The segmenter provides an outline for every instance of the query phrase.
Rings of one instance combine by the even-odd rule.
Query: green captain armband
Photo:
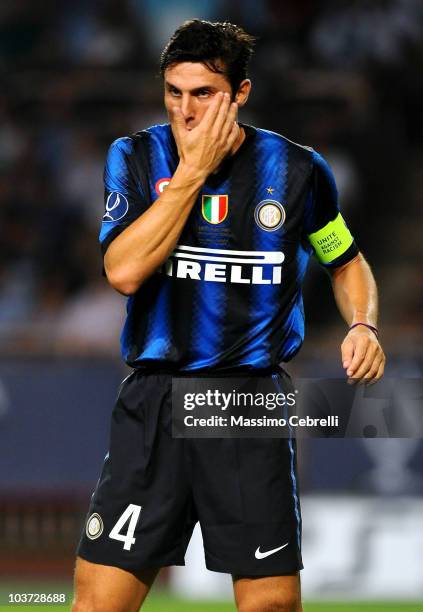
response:
[[[337,217],[326,225],[321,229],[307,236],[315,252],[317,259],[323,264],[329,264],[342,255],[348,250],[353,243],[353,238],[342,217],[341,213],[338,213]]]

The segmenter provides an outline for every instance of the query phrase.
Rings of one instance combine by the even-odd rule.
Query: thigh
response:
[[[110,450],[106,458],[101,476],[92,498],[85,526],[77,552],[78,556],[92,563],[119,568],[130,572],[184,563],[184,555],[195,520],[191,494],[185,467],[184,440],[173,439],[171,435],[170,377],[158,375],[140,376],[136,373],[123,383],[112,416]]]
[[[260,577],[233,576],[234,594],[238,612],[302,612],[300,581],[299,572],[292,575]]]
[[[194,480],[193,484],[194,497],[203,535],[205,550],[206,566],[211,570],[246,576],[278,576],[292,574],[302,569],[301,548],[301,517],[295,465],[295,445],[292,439],[195,439],[192,444]]]
[[[76,612],[133,612],[138,611],[155,579],[158,570],[145,570],[141,572],[134,573],[115,567],[92,563],[77,557],[75,572],[75,595],[72,610]]]

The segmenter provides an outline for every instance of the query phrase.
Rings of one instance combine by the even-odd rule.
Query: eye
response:
[[[201,90],[199,90],[197,94],[198,96],[198,97],[202,98],[209,97],[211,92],[209,90],[205,89]]]
[[[174,88],[169,88],[169,93],[174,97],[178,97],[180,96],[180,92],[176,89]]]

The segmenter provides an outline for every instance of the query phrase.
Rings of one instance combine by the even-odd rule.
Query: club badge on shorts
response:
[[[226,219],[228,212],[228,195],[202,195],[202,213],[203,217],[208,223],[216,225],[220,223]]]
[[[275,200],[267,199],[260,202],[255,209],[254,216],[256,224],[262,229],[266,231],[274,231],[280,228],[283,224],[285,222],[286,216],[285,210],[282,204]]]
[[[88,538],[92,540],[96,539],[101,536],[104,527],[102,517],[97,513],[93,513],[87,521],[86,528],[86,534]]]

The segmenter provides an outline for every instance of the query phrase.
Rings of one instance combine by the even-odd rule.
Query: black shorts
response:
[[[77,554],[90,562],[119,567],[130,571],[174,565],[184,565],[184,556],[196,522],[200,522],[204,544],[206,565],[209,570],[239,575],[262,576],[290,574],[302,569],[301,550],[301,519],[296,468],[296,453],[295,440],[282,438],[206,439],[172,438],[171,417],[172,378],[170,374],[144,374],[136,370],[122,384],[112,415],[110,449],[92,499]],[[279,369],[278,382],[284,390],[290,383],[288,375]]]

